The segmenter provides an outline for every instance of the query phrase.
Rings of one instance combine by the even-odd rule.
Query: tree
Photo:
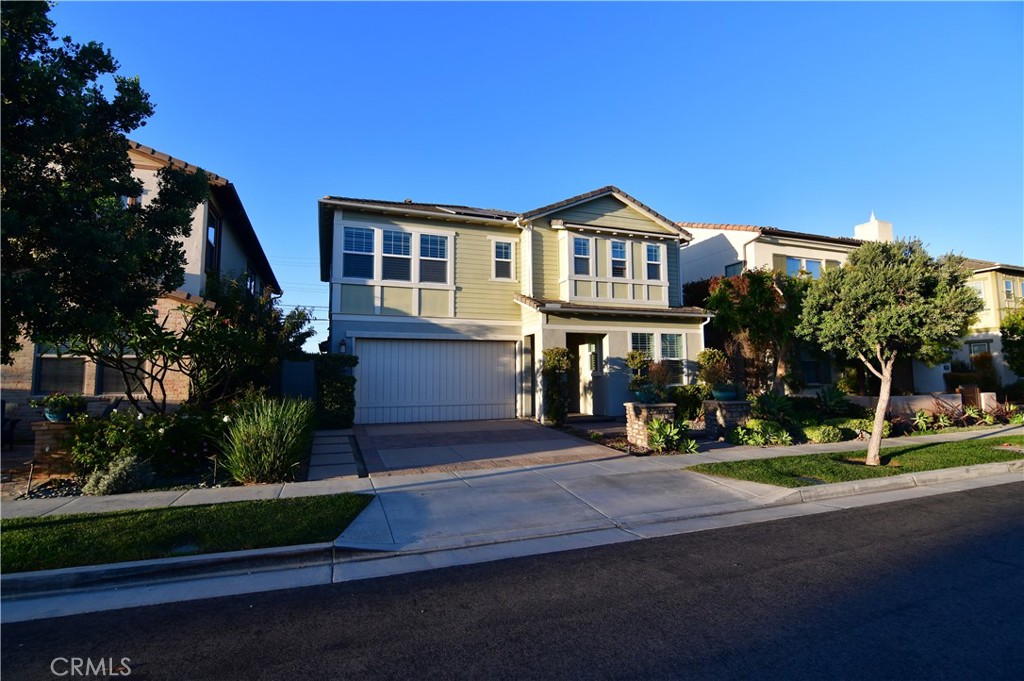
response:
[[[969,275],[962,257],[951,254],[935,259],[928,255],[919,239],[891,243],[873,242],[864,244],[852,253],[843,267],[829,270],[812,286],[805,300],[799,334],[820,344],[823,349],[840,353],[851,359],[859,359],[881,382],[866,460],[867,465],[878,465],[882,432],[891,390],[893,366],[898,358],[916,358],[932,364],[942,360],[957,346],[983,304],[974,291],[964,285]]]
[[[285,315],[268,288],[260,295],[251,295],[241,281],[227,279],[211,282],[202,301],[184,304],[160,317],[151,310],[130,316],[118,316],[115,330],[104,335],[80,334],[67,337],[67,352],[88,358],[119,373],[124,381],[126,398],[138,409],[144,400],[150,411],[165,413],[169,396],[164,382],[173,371],[189,378],[189,402],[206,406],[231,398],[248,388],[264,386],[283,360],[302,356],[302,344],[315,333],[309,327],[310,315],[306,309],[298,307]]]
[[[1024,378],[1024,308],[1017,308],[1006,315],[1001,324],[1000,330],[1002,349],[1005,359],[1011,370],[1019,377]]]
[[[138,79],[112,75],[117,93],[109,100],[97,80],[115,72],[119,66],[110,53],[97,43],[75,44],[69,37],[57,42],[46,2],[7,2],[0,5],[2,29],[0,136],[2,174],[0,178],[0,226],[2,233],[2,362],[10,364],[22,333],[34,341],[60,344],[69,334],[109,334],[120,317],[137,315],[151,308],[159,294],[179,287],[183,283],[184,255],[179,239],[189,235],[193,208],[208,195],[208,180],[205,173],[166,169],[159,174],[159,194],[143,208],[139,200],[143,185],[133,177],[125,134],[142,125],[154,110]]]
[[[804,297],[810,284],[808,277],[794,277],[766,268],[745,271],[740,275],[712,280],[706,307],[715,313],[714,324],[718,329],[738,337],[743,335],[757,355],[768,358],[773,390],[781,395],[784,391],[784,379],[787,372],[787,361],[793,348],[795,330],[800,321]]]

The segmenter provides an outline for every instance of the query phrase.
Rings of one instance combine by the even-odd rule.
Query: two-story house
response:
[[[1011,371],[1002,354],[1000,327],[1007,313],[1012,310],[1024,305],[1024,267],[968,258],[966,263],[973,273],[967,284],[975,289],[984,302],[984,309],[978,314],[978,320],[970,329],[969,335],[965,338],[963,348],[956,355],[956,359],[969,363],[971,356],[986,352],[991,353],[1002,384],[1007,385],[1017,380],[1018,376]]]
[[[254,293],[268,287],[279,293],[280,287],[234,185],[224,178],[208,172],[210,197],[193,211],[191,235],[181,241],[186,257],[184,284],[181,288],[158,299],[155,308],[161,319],[169,315],[169,324],[174,324],[178,305],[198,301],[210,276],[245,277],[250,288]],[[58,353],[55,348],[34,344],[24,339],[22,350],[15,355],[13,364],[0,368],[5,401],[24,408],[30,397],[44,396],[54,392],[80,393],[87,396],[111,397],[123,394],[126,387],[120,374],[79,357]],[[157,171],[167,165],[195,171],[196,167],[167,154],[134,142],[129,142],[129,153],[133,166],[133,176],[142,182],[144,189],[140,199],[144,204],[154,198],[158,192]],[[172,374],[165,383],[170,401],[180,402],[188,397],[188,379],[180,374]],[[22,424],[27,427],[29,419],[22,419]]]
[[[330,284],[330,351],[358,354],[356,423],[372,423],[541,417],[543,395],[540,369],[544,349],[568,347],[577,366],[571,379],[572,410],[585,414],[623,415],[630,372],[623,359],[630,349],[642,350],[675,368],[677,382],[691,382],[695,376],[695,358],[703,348],[702,326],[710,319],[705,311],[682,305],[680,255],[691,238],[689,232],[616,187],[609,186],[526,212],[407,201],[399,202],[326,196],[319,201],[320,278]]]

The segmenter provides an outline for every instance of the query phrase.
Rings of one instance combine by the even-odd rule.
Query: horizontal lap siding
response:
[[[515,418],[515,343],[505,342],[362,339],[359,343],[360,362],[355,371],[357,382],[356,422],[364,424],[398,422],[498,419]]]
[[[668,235],[672,233],[649,218],[630,208],[617,199],[609,196],[605,196],[574,207],[559,211],[548,217],[555,219],[561,219],[568,223],[589,225],[593,224],[606,227],[664,232]]]
[[[519,249],[519,231],[511,229],[481,229],[460,227],[455,244],[456,261],[455,265],[455,317],[462,318],[518,321],[520,317],[519,307],[514,301],[514,295],[519,292],[518,273],[521,260]],[[492,281],[493,241],[490,237],[496,237],[513,243],[515,254],[514,260],[516,281]]]

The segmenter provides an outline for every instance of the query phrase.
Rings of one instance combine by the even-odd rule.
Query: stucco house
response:
[[[194,209],[191,235],[181,242],[186,255],[185,278],[182,288],[158,299],[154,309],[161,318],[169,314],[169,324],[174,325],[179,305],[197,302],[211,276],[245,277],[250,290],[256,292],[268,287],[280,293],[280,287],[234,185],[225,178],[208,172],[211,197]],[[23,349],[15,354],[13,364],[0,367],[4,398],[13,409],[27,409],[28,399],[56,392],[79,393],[87,396],[106,398],[124,394],[125,386],[120,374],[80,357],[58,354],[54,348],[38,345],[23,339]],[[157,171],[166,165],[198,171],[196,166],[136,142],[129,142],[129,153],[133,166],[133,175],[143,183],[144,189],[140,199],[144,204],[154,198],[158,190]],[[188,397],[188,378],[178,375],[169,375],[165,383],[170,401],[179,403]],[[22,418],[22,426],[27,427],[30,418]]]
[[[1009,369],[1002,352],[1000,327],[1007,313],[1024,305],[1024,266],[1006,264],[968,258],[966,263],[973,273],[967,284],[975,289],[984,302],[985,307],[979,314],[979,319],[971,328],[968,336],[964,339],[962,349],[955,354],[956,359],[970,364],[970,356],[985,352],[991,353],[1002,384],[1006,385],[1015,382],[1019,377]]]
[[[616,187],[608,186],[525,212],[411,201],[388,201],[330,196],[318,200],[321,279],[330,285],[330,329],[326,349],[359,355],[356,423],[373,423],[542,417],[543,410],[540,366],[543,350],[558,346],[570,349],[577,368],[572,378],[573,412],[612,416],[624,414],[629,372],[623,360],[630,349],[641,349],[675,369],[677,383],[695,379],[695,358],[703,348],[702,326],[710,319],[704,310],[683,306],[681,254],[692,238],[688,231]]]

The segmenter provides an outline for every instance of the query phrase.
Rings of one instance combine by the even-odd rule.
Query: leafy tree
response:
[[[116,330],[102,335],[78,334],[67,337],[67,352],[91,359],[120,373],[125,383],[127,399],[138,409],[144,400],[150,411],[165,413],[168,401],[166,381],[172,372],[184,374],[190,382],[189,402],[204,406],[230,399],[249,388],[265,386],[282,360],[302,356],[302,345],[315,332],[309,328],[310,313],[301,307],[284,314],[268,288],[259,296],[251,295],[240,281],[223,280],[209,285],[205,298],[197,304],[184,304],[160,317],[150,310],[130,316],[116,315]]]
[[[889,243],[875,242],[864,244],[852,253],[843,267],[829,270],[812,286],[805,300],[799,334],[820,344],[823,349],[859,359],[881,382],[866,460],[867,465],[878,465],[882,433],[891,390],[893,367],[898,357],[917,358],[932,364],[943,359],[957,346],[983,304],[975,292],[965,286],[969,273],[963,265],[963,258],[951,254],[935,259],[928,255],[919,239]]]
[[[784,381],[787,371],[787,361],[792,352],[795,338],[795,330],[800,321],[803,301],[810,284],[810,278],[794,277],[766,268],[745,271],[740,275],[712,280],[706,307],[715,313],[714,324],[718,329],[737,336],[743,333],[757,355],[768,357],[773,391],[784,394]]]
[[[142,125],[154,110],[138,79],[112,75],[117,93],[108,100],[97,80],[119,68],[111,54],[98,43],[76,44],[70,38],[56,39],[47,2],[6,2],[0,5],[2,28],[0,138],[2,174],[0,178],[0,229],[2,233],[2,362],[11,363],[22,332],[36,342],[60,343],[70,334],[101,335],[111,333],[120,317],[139,314],[151,307],[160,293],[179,287],[183,280],[184,256],[179,239],[189,234],[193,209],[208,193],[206,173],[166,169],[159,174],[160,193],[143,207],[139,201],[143,185],[133,177],[125,134]]]
[[[1024,377],[1024,308],[1017,308],[1006,315],[1003,320],[1000,329],[1002,348],[1005,359],[1012,371],[1020,377]]]

